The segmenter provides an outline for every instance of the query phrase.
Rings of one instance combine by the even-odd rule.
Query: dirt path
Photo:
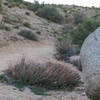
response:
[[[48,42],[46,43],[42,42],[44,43],[30,42],[28,41],[24,43],[20,42],[12,44],[11,44],[8,46],[1,48],[0,49],[0,72],[1,72],[6,69],[8,68],[8,63],[12,62],[16,62],[16,61],[20,60],[23,55],[27,57],[27,59],[31,59],[37,62],[41,62],[41,63],[49,60],[53,60],[54,48],[52,43],[48,43]],[[61,91],[55,92],[56,91],[51,91],[49,92],[50,96],[42,97],[44,96],[38,96],[34,94],[27,88],[24,90],[24,92],[19,91],[19,90],[12,86],[10,86],[6,84],[0,83],[0,100],[88,100],[86,96],[85,97],[84,93],[82,94],[74,92]]]
[[[49,44],[39,43],[34,42],[34,43],[32,42],[28,43],[24,42],[26,43],[17,42],[19,43],[11,44],[8,46],[1,48],[0,49],[0,72],[6,69],[8,65],[8,63],[13,62],[14,62],[21,59],[22,56],[24,56],[28,59],[33,60],[36,62],[42,62],[40,63],[53,59],[53,55],[54,51],[53,45]]]

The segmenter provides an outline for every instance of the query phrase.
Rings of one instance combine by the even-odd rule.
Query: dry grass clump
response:
[[[57,60],[68,61],[69,61],[69,58],[74,55],[77,54],[78,50],[77,51],[78,47],[75,45],[73,45],[71,44],[69,39],[67,40],[59,40],[58,38],[58,42],[57,40],[55,44],[56,49],[56,53],[55,56]]]
[[[17,34],[27,39],[35,41],[38,41],[38,38],[36,34],[30,30],[29,30],[23,29],[25,30],[22,30]]]
[[[73,68],[71,64],[66,64],[63,62],[49,62],[46,64],[45,73],[46,75],[49,80],[51,80],[51,85],[52,83],[52,82],[56,84],[54,85],[58,85],[60,88],[60,86],[63,87],[70,86],[74,86],[78,84],[80,80],[80,76],[78,71],[77,70]]]
[[[14,78],[16,80],[18,80],[23,83],[30,85],[35,85],[43,87],[50,89],[58,89],[67,87],[71,86],[71,87],[79,84],[80,80],[80,76],[79,72],[75,69],[69,64],[67,64],[59,62],[48,62],[44,64],[37,64],[33,62],[27,63],[24,58],[22,60],[13,66],[14,65],[10,65],[8,70],[8,74]]]

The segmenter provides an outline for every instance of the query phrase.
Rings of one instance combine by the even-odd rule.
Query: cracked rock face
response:
[[[82,65],[83,73],[83,77],[85,84],[85,88],[87,96],[91,99],[89,100],[100,100],[100,26],[97,30],[89,35],[84,42],[82,47],[80,57]]]

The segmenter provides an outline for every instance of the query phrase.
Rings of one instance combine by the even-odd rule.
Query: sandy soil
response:
[[[43,62],[55,59],[53,57],[54,50],[53,45],[54,44],[46,42],[40,43],[27,41],[23,43],[23,42],[10,43],[10,45],[2,48],[0,48],[0,72],[2,73],[3,70],[7,69],[9,63],[14,62],[15,62],[21,59],[22,56],[26,56],[28,58],[26,59],[31,59],[37,62]],[[71,92],[64,91],[60,91],[54,92],[56,91],[50,91],[48,92],[49,96],[44,97],[42,96],[38,96],[33,93],[27,88],[22,92],[15,88],[15,87],[7,85],[7,84],[0,83],[0,100],[88,100],[84,92],[79,92],[79,93],[75,91]]]
[[[0,68],[0,72],[6,69],[9,63],[15,62],[21,59],[23,56],[27,58],[26,59],[32,60],[36,62],[42,62],[40,63],[53,59],[53,55],[54,51],[52,44],[47,44],[43,42],[43,43],[36,42],[32,42],[28,41],[26,43],[26,40],[23,44],[23,42],[9,43],[11,44],[5,47],[1,48],[0,49],[0,66],[1,64]]]

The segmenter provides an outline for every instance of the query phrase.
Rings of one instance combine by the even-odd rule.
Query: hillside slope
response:
[[[1,40],[0,46],[6,45],[10,42],[15,42],[19,40],[21,41],[26,40],[27,40],[27,39],[23,37],[18,34],[21,30],[27,30],[31,31],[37,36],[39,41],[49,40],[50,38],[50,40],[54,38],[58,32],[59,34],[62,26],[58,24],[51,22],[49,22],[49,21],[37,16],[34,12],[28,10],[23,8],[15,7],[10,8],[6,5],[3,5],[3,13],[0,14],[0,42]]]

